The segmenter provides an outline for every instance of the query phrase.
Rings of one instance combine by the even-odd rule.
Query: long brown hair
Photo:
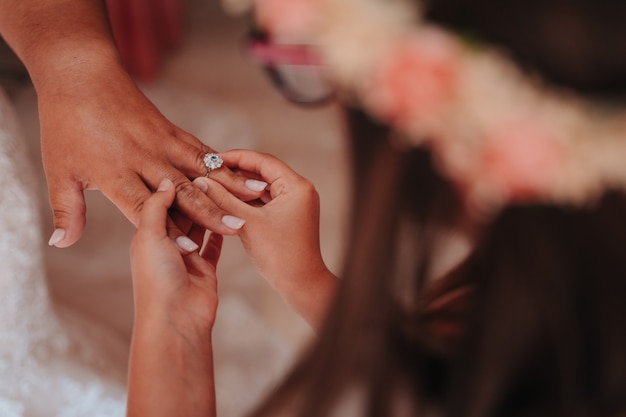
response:
[[[350,404],[358,406],[358,415],[377,417],[397,415],[427,415],[431,412],[450,417],[575,416],[614,416],[626,410],[626,339],[622,324],[626,317],[626,257],[621,253],[626,244],[626,197],[611,192],[593,208],[577,209],[542,206],[509,207],[480,233],[470,256],[449,274],[433,282],[429,276],[431,261],[437,257],[437,237],[463,225],[459,201],[453,188],[437,174],[427,151],[395,147],[388,131],[357,112],[349,112],[355,131],[361,130],[358,144],[369,141],[357,151],[355,177],[364,181],[356,189],[352,232],[340,289],[318,339],[277,390],[259,409],[255,416],[293,415],[303,417],[342,415],[338,408]]]
[[[378,416],[388,415],[398,389],[406,393],[408,399],[415,398],[413,390],[428,391],[428,395],[439,396],[432,381],[446,379],[441,376],[449,350],[445,342],[427,336],[443,326],[434,325],[438,320],[456,327],[458,303],[444,303],[438,308],[429,308],[433,301],[463,285],[451,278],[431,292],[421,292],[428,278],[432,236],[439,227],[448,227],[457,206],[455,194],[445,181],[435,175],[427,153],[423,151],[400,149],[392,145],[387,128],[374,123],[358,111],[350,111],[349,116],[353,131],[358,140],[355,144],[355,192],[352,231],[340,289],[316,344],[311,349],[276,392],[254,415],[275,415],[282,406],[296,407],[299,416],[326,416],[347,392],[357,392],[364,400],[365,415]],[[421,236],[408,266],[399,255],[406,237]],[[428,384],[417,383],[411,376],[416,373],[433,375]]]

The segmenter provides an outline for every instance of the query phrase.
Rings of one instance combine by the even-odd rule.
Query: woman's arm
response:
[[[106,18],[105,4],[99,0],[22,0],[18,2],[11,0],[0,0],[0,33],[25,64],[38,91],[60,89],[84,78],[87,72],[97,70],[103,66],[118,73],[124,73]]]
[[[235,150],[221,153],[225,165],[237,170],[245,171],[247,175],[267,183],[267,190],[262,198],[263,205],[249,205],[235,198],[223,188],[212,172],[209,178],[198,178],[193,182],[226,211],[246,221],[239,235],[247,252],[259,273],[272,285],[287,303],[315,329],[319,329],[325,319],[327,310],[335,293],[338,279],[327,267],[322,259],[319,234],[319,196],[313,184],[295,172],[283,162],[270,155],[247,150]]]
[[[194,228],[185,242],[171,240],[166,231],[167,212],[174,199],[174,187],[170,180],[164,180],[154,195],[147,199],[142,210],[138,228],[131,245],[131,262],[133,281],[135,313],[135,321],[130,355],[128,417],[191,416],[215,416],[215,395],[211,333],[215,320],[218,301],[216,269],[221,250],[222,235],[211,234],[201,255],[195,250],[204,233]]]
[[[192,329],[172,323],[169,316],[155,316],[150,320],[137,322],[134,329],[129,366],[127,417],[157,417],[164,416],[209,417],[215,415],[215,393],[213,367],[213,357],[211,335],[197,329]]]
[[[136,225],[143,202],[165,177],[173,181],[177,190],[176,206],[191,220],[218,233],[231,235],[238,232],[220,221],[225,214],[191,184],[189,179],[204,175],[207,171],[201,159],[211,149],[193,136],[169,122],[138,88],[123,66],[109,30],[104,3],[98,0],[0,0],[0,32],[24,63],[37,91],[41,131],[42,157],[48,183],[50,203],[54,216],[55,232],[49,243],[61,247],[69,246],[78,240],[85,226],[85,205],[83,189],[99,189]],[[259,197],[257,193],[246,188],[242,180],[227,169],[215,174],[222,178],[230,190],[245,199]],[[172,228],[172,233],[178,236],[182,233]]]

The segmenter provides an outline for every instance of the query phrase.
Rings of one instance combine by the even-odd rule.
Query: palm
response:
[[[161,230],[158,237],[149,232],[143,233],[141,227],[131,247],[131,255],[135,280],[136,309],[146,311],[167,311],[170,317],[183,317],[185,323],[203,328],[211,328],[214,322],[218,302],[216,268],[221,249],[222,235],[211,234],[203,253],[193,252],[183,255],[174,242],[166,234],[165,230]]]

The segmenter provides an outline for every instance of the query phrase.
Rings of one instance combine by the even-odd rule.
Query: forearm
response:
[[[334,274],[325,268],[322,270],[304,274],[297,279],[283,280],[286,284],[277,290],[288,304],[309,323],[314,330],[319,331],[326,317],[327,312],[334,297],[339,281]]]
[[[215,416],[215,394],[211,337],[210,333],[177,327],[170,322],[164,321],[157,322],[151,319],[149,324],[144,320],[136,322],[131,349],[129,369],[129,383],[127,417],[153,417],[178,415],[190,417],[199,416],[206,417]]]
[[[107,21],[105,5],[102,0],[0,0],[0,33],[26,66],[37,90],[60,89],[89,80],[89,73],[105,71],[123,74],[123,68]]]

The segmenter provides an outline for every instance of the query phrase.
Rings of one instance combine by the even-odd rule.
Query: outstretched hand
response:
[[[205,175],[206,169],[202,161],[204,154],[212,150],[193,136],[169,122],[139,90],[127,73],[104,67],[79,76],[80,85],[72,85],[72,76],[66,79],[64,88],[40,88],[38,92],[41,123],[42,151],[55,227],[55,231],[49,243],[59,247],[70,246],[79,239],[85,226],[86,209],[83,193],[84,189],[98,189],[110,199],[133,224],[137,224],[142,205],[163,177],[173,181],[176,191],[176,207],[193,222],[220,234],[231,235],[238,233],[238,224],[221,220],[227,213],[195,188],[189,179]],[[213,174],[233,193],[244,200],[257,198],[261,192],[247,188],[244,179],[227,169],[221,169]],[[184,234],[170,223],[170,235],[174,237]]]

